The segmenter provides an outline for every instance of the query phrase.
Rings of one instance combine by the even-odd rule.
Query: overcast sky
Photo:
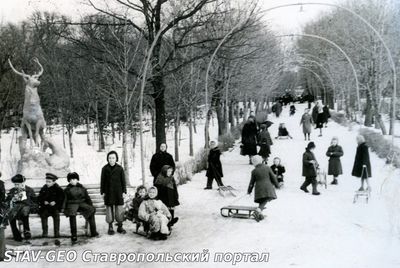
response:
[[[31,15],[35,11],[55,11],[72,17],[78,19],[83,15],[93,12],[93,9],[83,4],[86,0],[0,0],[0,18],[2,23],[11,22],[17,22],[25,19]],[[296,6],[281,8],[265,13],[265,17],[272,25],[275,30],[285,34],[299,31],[304,23],[316,18],[321,12],[325,12],[330,10],[330,8],[326,6],[304,5],[300,13],[300,6]],[[266,9],[275,6],[293,3],[300,3],[300,0],[260,0],[260,5]],[[315,2],[326,3],[337,3],[343,0],[319,0]]]

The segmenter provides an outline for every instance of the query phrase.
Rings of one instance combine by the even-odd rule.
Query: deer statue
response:
[[[25,74],[23,70],[20,72],[16,70],[9,59],[8,60],[10,66],[13,71],[24,79],[25,85],[25,96],[23,110],[23,116],[21,122],[21,136],[20,151],[22,156],[25,149],[25,143],[29,135],[31,148],[33,146],[33,140],[38,148],[40,146],[38,138],[40,134],[42,145],[45,139],[44,136],[44,131],[46,124],[40,103],[40,99],[36,88],[40,85],[39,77],[43,74],[43,67],[37,58],[32,59],[40,68],[39,72],[32,75]]]

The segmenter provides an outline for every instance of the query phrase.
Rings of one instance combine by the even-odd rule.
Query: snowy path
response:
[[[391,173],[391,169],[371,153],[372,171],[372,197],[367,205],[362,199],[356,204],[352,203],[354,191],[359,188],[359,180],[350,176],[356,147],[355,137],[356,133],[331,122],[322,137],[317,137],[317,131],[312,132],[312,139],[316,144],[316,156],[322,168],[327,166],[326,150],[329,145],[332,136],[338,136],[345,153],[342,162],[345,175],[339,177],[339,186],[330,186],[326,189],[319,188],[322,196],[313,196],[300,191],[299,187],[303,180],[301,176],[301,157],[307,142],[304,141],[299,123],[301,114],[297,113],[294,117],[287,117],[288,111],[285,107],[281,119],[272,118],[275,124],[270,127],[271,136],[276,136],[279,122],[285,122],[294,140],[274,140],[270,164],[274,156],[280,156],[287,169],[285,180],[285,188],[277,191],[278,199],[267,205],[265,220],[259,223],[252,220],[224,218],[219,215],[219,210],[222,206],[230,204],[246,193],[252,167],[248,163],[248,158],[239,155],[239,148],[223,154],[224,183],[239,189],[238,197],[221,197],[216,190],[203,191],[206,182],[205,173],[196,174],[191,182],[179,187],[181,205],[177,209],[176,215],[181,217],[168,241],[150,241],[145,238],[132,234],[134,225],[127,223],[128,235],[117,235],[110,237],[106,235],[106,225],[102,216],[97,218],[101,237],[84,246],[74,248],[81,252],[87,248],[97,252],[202,252],[204,248],[209,250],[211,262],[215,252],[270,252],[269,262],[261,264],[242,263],[238,266],[301,267],[311,268],[324,267],[383,267],[387,268],[400,266],[400,239],[394,235],[394,224],[398,224],[398,196],[400,183],[393,180],[400,177],[398,171]],[[145,267],[164,266],[196,266],[192,263],[172,263],[156,264],[146,263]],[[239,205],[253,205],[253,196],[245,196],[235,203]],[[114,267],[113,263],[107,264],[84,263],[85,267]],[[231,266],[231,263],[210,263],[208,267]],[[68,265],[64,263],[56,264],[60,267],[80,267],[78,263]],[[380,194],[381,185],[387,176],[390,176]],[[42,262],[39,267],[49,267],[54,264],[47,264]],[[131,267],[132,264],[124,264],[118,267]],[[298,111],[302,111],[304,106],[298,105]],[[67,234],[69,230],[66,224],[64,229]],[[35,226],[40,229],[39,221]],[[68,222],[63,218],[63,225]],[[387,202],[396,202],[389,205]]]

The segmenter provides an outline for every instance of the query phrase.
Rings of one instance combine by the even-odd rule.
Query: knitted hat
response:
[[[311,149],[315,148],[316,146],[314,142],[309,142],[306,149],[310,150]]]
[[[75,172],[70,172],[72,173],[68,173],[67,177],[67,181],[70,182],[71,179],[75,179],[79,180],[79,175]]]
[[[57,176],[51,173],[46,173],[45,175],[46,177],[44,178],[54,181],[55,181],[59,178]]]
[[[11,181],[14,183],[22,183],[26,181],[26,179],[23,175],[19,174],[16,174],[15,176],[11,178]]]

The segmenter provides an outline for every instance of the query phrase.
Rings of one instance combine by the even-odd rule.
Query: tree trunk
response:
[[[129,185],[130,187],[130,181],[129,162],[129,156],[128,141],[129,129],[129,125],[126,118],[124,120],[123,134],[122,141],[123,154],[122,156],[123,160],[123,164],[126,182],[128,186]]]
[[[238,126],[240,123],[240,115],[239,113],[240,109],[239,105],[239,101],[236,101],[236,112],[237,110],[236,115],[236,122]]]
[[[373,116],[372,107],[370,91],[368,88],[366,91],[366,103],[365,114],[365,118],[364,125],[368,127],[370,127],[372,126]]]
[[[190,105],[189,114],[189,155],[192,156],[194,155],[193,144],[193,105]]]
[[[235,117],[235,109],[234,111],[235,104],[233,100],[230,103],[230,107],[229,120],[231,124],[231,128],[235,126],[236,126]],[[236,113],[238,112],[237,110]]]
[[[244,96],[243,107],[244,105],[244,110],[243,121],[245,121],[247,119],[248,115],[248,107],[247,102],[248,104],[247,96],[246,92]]]
[[[114,123],[111,123],[112,133],[112,144],[115,144],[115,127]]]
[[[209,140],[210,142],[209,131],[210,119],[212,112],[212,110],[210,110],[206,112],[206,117],[205,126],[204,130],[205,128],[205,149],[208,149],[209,147]]]
[[[155,77],[152,79],[156,80],[153,84],[154,88],[156,89],[154,101],[155,103],[156,125],[156,148],[159,148],[162,143],[166,143],[166,138],[165,123],[166,119],[165,112],[165,88],[163,84],[162,77]]]
[[[174,135],[175,147],[174,145],[175,151],[175,161],[178,162],[179,160],[179,128],[180,122],[179,117],[180,115],[179,110],[179,106],[177,109],[175,118],[174,123]]]
[[[73,158],[74,158],[73,144],[72,139],[73,132],[73,128],[72,126],[68,126],[67,128],[69,141],[70,153],[70,157]]]
[[[105,149],[105,143],[102,128],[99,117],[98,106],[98,102],[97,100],[95,104],[96,122],[98,133],[98,139],[99,137],[98,146],[98,151],[104,151]]]
[[[86,119],[86,124],[87,136],[86,134],[87,138],[87,145],[90,146],[91,146],[90,133],[90,123],[89,114],[87,114]]]

